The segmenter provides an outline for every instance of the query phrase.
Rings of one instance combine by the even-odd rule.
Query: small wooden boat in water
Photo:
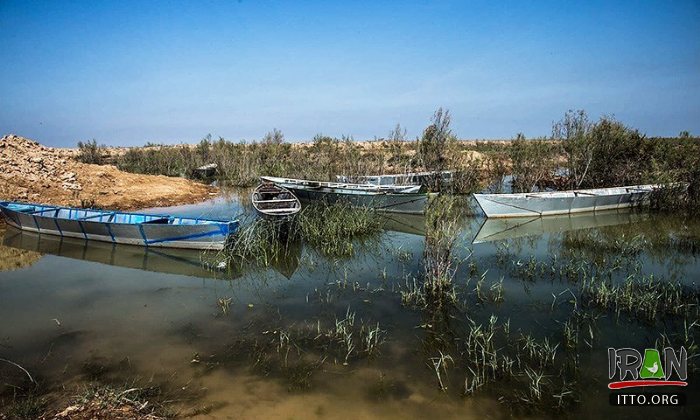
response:
[[[617,209],[630,207],[641,204],[647,201],[650,195],[658,186],[654,185],[637,185],[620,187],[547,192],[504,194],[474,194],[475,198],[487,217],[533,217]]]
[[[239,221],[230,221],[162,215],[157,215],[43,205],[12,202],[0,202],[0,211],[9,224],[19,229],[37,233],[91,240],[151,247],[202,249],[223,249],[229,236],[235,232],[239,225]]]
[[[270,218],[280,218],[290,216],[298,213],[301,209],[301,204],[298,198],[287,189],[269,182],[262,182],[254,191],[252,195],[252,203],[256,211],[265,217]]]
[[[352,206],[372,208],[381,212],[388,212],[414,214],[424,214],[430,194],[415,192],[419,187],[414,186],[402,187],[389,187],[369,185],[328,182],[272,177],[260,177],[265,182],[270,182],[289,190],[301,200],[312,201],[324,201],[329,203],[342,202]]]

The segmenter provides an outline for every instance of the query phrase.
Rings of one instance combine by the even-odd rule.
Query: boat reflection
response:
[[[486,218],[472,242],[476,244],[485,242],[540,235],[547,233],[553,233],[598,227],[628,224],[638,222],[648,218],[648,214],[628,210],[561,215],[526,218]]]
[[[219,253],[185,249],[149,248],[95,241],[88,241],[72,238],[37,234],[8,227],[1,244],[5,246],[63,257],[100,263],[109,265],[148,271],[197,277],[224,279],[234,279],[240,277],[245,273],[240,266],[233,264],[226,264],[226,259]],[[298,267],[301,252],[300,247],[290,247],[288,255],[272,262],[271,267],[285,277],[290,278]]]
[[[385,230],[411,234],[416,235],[425,236],[426,232],[425,230],[426,220],[425,215],[405,214],[392,213],[392,214],[387,213],[382,215],[383,223],[383,227]]]

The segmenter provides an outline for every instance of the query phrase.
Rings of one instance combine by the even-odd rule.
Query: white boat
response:
[[[315,181],[274,177],[261,177],[262,182],[270,182],[287,189],[293,192],[295,196],[302,200],[308,201],[343,202],[356,207],[368,207],[383,212],[388,212],[412,214],[424,214],[427,205],[429,194],[418,192],[421,186],[389,187],[357,184]]]
[[[286,188],[276,185],[272,183],[264,182],[255,189],[252,195],[252,203],[256,211],[265,217],[270,218],[284,218],[298,213],[301,209],[301,204],[298,198]]]
[[[487,217],[493,218],[516,217],[527,217],[576,213],[617,209],[630,207],[647,202],[652,191],[656,189],[658,185],[638,185],[620,187],[547,192],[504,194],[474,194],[475,198]]]

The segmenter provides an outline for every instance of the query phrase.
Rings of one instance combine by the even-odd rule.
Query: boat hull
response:
[[[104,211],[33,205],[26,205],[19,203],[1,203],[0,210],[8,223],[12,226],[25,231],[58,236],[114,243],[153,247],[220,250],[224,248],[228,237],[238,228],[238,222],[214,221],[204,222],[200,220],[174,217],[147,215],[135,213],[119,213]],[[165,223],[166,219],[174,223]],[[161,221],[164,223],[152,223]]]
[[[502,194],[474,194],[475,199],[488,218],[532,217],[612,210],[632,207],[647,202],[655,186],[651,185],[634,186],[556,192],[536,193]]]
[[[383,212],[409,214],[425,214],[429,196],[427,193],[403,192],[413,187],[388,188],[366,185],[333,183],[291,179],[271,177],[260,177],[263,181],[270,182],[289,190],[299,199],[306,202],[319,201],[330,203],[346,203],[352,206],[373,208],[378,211]]]
[[[301,187],[284,186],[289,189],[301,200],[309,202],[314,201],[323,201],[329,203],[346,203],[352,206],[372,208],[380,212],[398,213],[407,214],[424,214],[428,200],[428,194],[420,193],[382,193],[358,191],[347,192],[334,190],[329,188],[309,189]]]
[[[256,212],[263,218],[269,220],[283,220],[289,218],[298,213],[301,209],[301,204],[298,198],[292,192],[285,188],[278,185],[264,183],[256,187],[251,197],[251,201]]]

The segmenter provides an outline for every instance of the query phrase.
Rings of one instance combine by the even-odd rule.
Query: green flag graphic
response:
[[[665,377],[663,370],[659,352],[655,349],[645,349],[644,357],[639,377],[642,379],[664,379]]]

